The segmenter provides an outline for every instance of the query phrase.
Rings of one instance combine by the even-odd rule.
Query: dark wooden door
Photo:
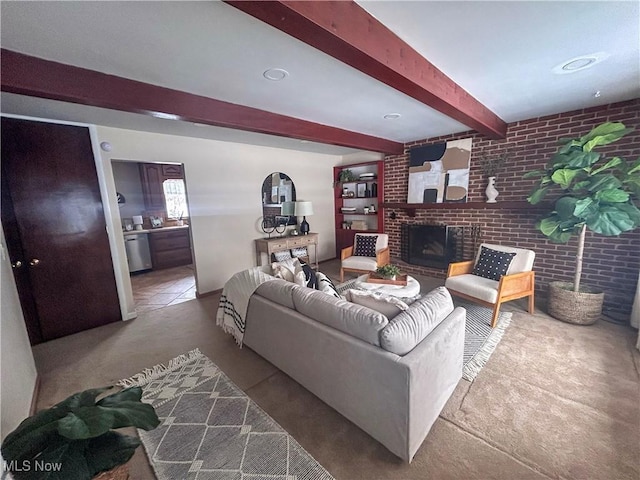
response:
[[[32,336],[32,342],[45,341],[120,320],[121,316],[104,214],[88,128],[6,118],[2,118],[2,164],[3,186],[2,219],[12,262],[21,261],[23,268],[13,268],[28,331],[39,331],[40,337]],[[11,200],[5,204],[5,195]]]

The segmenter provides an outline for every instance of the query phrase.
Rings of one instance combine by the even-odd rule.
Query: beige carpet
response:
[[[337,479],[423,480],[428,479],[541,479],[638,480],[640,476],[640,354],[634,347],[637,330],[601,321],[592,326],[572,326],[555,320],[542,313],[527,315],[517,301],[506,306],[514,312],[512,323],[491,358],[472,384],[463,379],[410,466],[401,462],[374,440],[250,350],[238,348],[232,338],[215,326],[216,295],[146,313],[133,321],[114,324],[36,346],[34,352],[42,382],[38,407],[49,406],[78,390],[105,385],[197,347],[223,369],[227,375],[286,430]],[[141,448],[132,461],[132,479],[154,478]],[[336,262],[321,265],[321,269],[336,276]],[[424,291],[439,282],[420,278]]]

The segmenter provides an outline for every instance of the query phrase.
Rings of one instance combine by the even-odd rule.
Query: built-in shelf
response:
[[[427,204],[393,203],[381,203],[382,207],[388,209],[401,209],[406,210],[409,216],[415,216],[416,210],[460,210],[464,209],[475,210],[487,209],[496,210],[542,210],[547,209],[551,206],[545,203],[541,204],[533,205],[526,201],[512,201],[508,202],[499,202],[495,203],[477,202],[455,203],[431,203]]]

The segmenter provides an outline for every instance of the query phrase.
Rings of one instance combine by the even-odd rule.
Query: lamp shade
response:
[[[313,215],[313,211],[312,202],[308,201],[297,201],[299,202],[295,202],[295,215],[298,216],[308,216]]]

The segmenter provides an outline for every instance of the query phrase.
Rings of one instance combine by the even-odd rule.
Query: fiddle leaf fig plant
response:
[[[141,387],[128,388],[96,400],[101,395],[113,387],[88,390],[74,394],[63,401],[26,419],[2,441],[1,451],[6,466],[17,480],[89,480],[100,472],[109,470],[128,461],[140,443],[140,439],[111,430],[126,427],[135,427],[149,431],[158,426],[159,420],[152,405],[141,402],[142,391]]]
[[[603,236],[616,236],[634,229],[640,225],[640,211],[635,203],[640,196],[640,158],[634,161],[628,161],[618,156],[606,157],[595,149],[617,141],[633,130],[618,122],[606,122],[596,127],[580,138],[561,140],[559,149],[550,159],[544,170],[537,170],[526,173],[525,178],[540,178],[527,200],[532,204],[540,203],[548,192],[561,191],[551,210],[535,226],[554,243],[567,243],[574,234],[579,234],[576,270],[574,277],[573,291],[579,291],[586,228]]]

